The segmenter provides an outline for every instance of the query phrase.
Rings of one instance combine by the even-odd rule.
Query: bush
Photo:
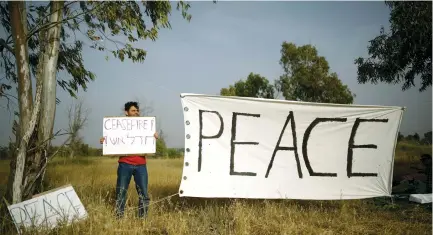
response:
[[[168,158],[177,158],[182,156],[184,154],[177,149],[173,148],[170,148],[167,150],[168,154]]]

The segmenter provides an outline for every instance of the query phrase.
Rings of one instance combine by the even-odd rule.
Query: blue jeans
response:
[[[150,199],[149,199],[147,187],[148,187],[148,174],[146,165],[140,165],[136,166],[125,163],[119,163],[117,174],[116,197],[116,215],[118,218],[123,217],[125,207],[127,191],[132,177],[133,175],[135,183],[137,192],[139,197],[138,210],[138,216],[143,217],[147,216],[148,208]]]

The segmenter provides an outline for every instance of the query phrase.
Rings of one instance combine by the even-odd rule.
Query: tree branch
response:
[[[38,145],[28,150],[27,152],[30,152],[38,148],[44,144],[45,143],[53,139],[58,136],[68,135],[69,134],[68,132],[60,134],[59,134],[61,130],[58,130],[57,132],[50,137],[43,141]]]
[[[7,44],[5,40],[1,38],[0,41],[0,52],[2,52],[4,47],[5,48],[11,53],[14,54],[14,49],[10,46]]]
[[[99,29],[98,30],[105,38],[106,39],[110,41],[115,44],[115,45],[118,51],[119,50],[120,50],[118,46],[117,47],[117,43],[122,44],[124,45],[122,46],[126,46],[126,44],[119,41],[115,40],[112,39],[107,36],[106,35],[106,34]]]
[[[69,140],[69,137],[68,139],[64,141],[64,142],[50,157],[46,157],[47,155],[47,153],[45,153],[45,160],[44,164],[41,168],[38,173],[31,182],[27,183],[25,186],[25,188],[30,188],[29,185],[33,185],[41,174],[44,172],[48,164],[48,160],[53,158],[65,145]]]
[[[5,108],[11,113],[12,113],[11,110],[12,112],[11,108],[11,104],[15,105],[14,106],[18,107],[18,104],[12,100],[12,98],[17,100],[18,102],[18,98],[12,95],[8,94],[3,91],[4,92],[0,92],[0,98],[2,97],[6,98],[6,102],[7,101],[6,107],[2,107]]]
[[[58,11],[62,10],[75,3],[80,2],[78,1],[71,1],[68,3],[64,4],[63,8],[61,9],[56,10],[51,12],[51,11],[46,15],[45,15],[41,18],[46,18],[52,15],[57,13]],[[44,10],[45,11],[49,10],[48,9],[48,6],[51,4],[47,4],[47,5]]]
[[[102,2],[102,3],[87,11],[85,11],[73,16],[65,18],[63,20],[56,22],[52,22],[41,25],[40,27],[32,30],[27,36],[27,40],[30,40],[28,39],[39,31],[43,29],[47,29],[63,23],[76,18],[80,16],[91,12],[102,6],[105,2]]]

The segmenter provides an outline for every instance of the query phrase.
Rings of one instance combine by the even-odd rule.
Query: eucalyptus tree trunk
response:
[[[18,132],[19,140],[16,158],[11,163],[11,169],[8,182],[7,195],[12,203],[17,203],[32,196],[35,190],[35,183],[44,176],[46,159],[41,156],[46,156],[52,134],[54,121],[56,94],[56,82],[57,62],[59,49],[60,37],[61,23],[63,12],[63,2],[52,1],[49,21],[46,27],[41,27],[39,33],[40,37],[40,51],[36,77],[36,88],[35,103],[33,104],[27,41],[27,16],[25,2],[19,1],[15,2],[11,1],[9,7],[11,18],[12,33],[14,44],[18,81],[19,117]]]
[[[41,107],[41,111],[38,124],[37,135],[37,146],[34,152],[29,153],[28,162],[29,169],[26,172],[26,177],[24,183],[24,196],[29,197],[37,190],[42,190],[42,183],[45,173],[48,156],[48,152],[52,138],[56,107],[56,78],[60,41],[61,24],[63,13],[64,2],[58,1],[50,1],[50,17],[47,25],[52,25],[47,29],[41,29],[39,39],[40,43],[43,43],[43,49],[40,53],[38,67],[37,80],[42,82]]]
[[[18,151],[16,158],[11,161],[11,169],[8,184],[8,195],[10,198],[12,203],[16,203],[22,201],[22,186],[24,175],[27,145],[33,131],[30,127],[33,106],[32,89],[28,56],[27,35],[27,19],[25,2],[19,1],[11,1],[9,3],[10,19],[12,31],[12,36],[14,44],[14,51],[16,63],[18,82],[19,120],[19,126],[18,133],[20,141],[17,143]]]

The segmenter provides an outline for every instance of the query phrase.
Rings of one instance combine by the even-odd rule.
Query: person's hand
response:
[[[159,139],[158,133],[156,132],[155,131],[154,136],[156,139]]]
[[[101,138],[100,139],[100,144],[103,144],[105,140],[105,138],[103,137]]]

